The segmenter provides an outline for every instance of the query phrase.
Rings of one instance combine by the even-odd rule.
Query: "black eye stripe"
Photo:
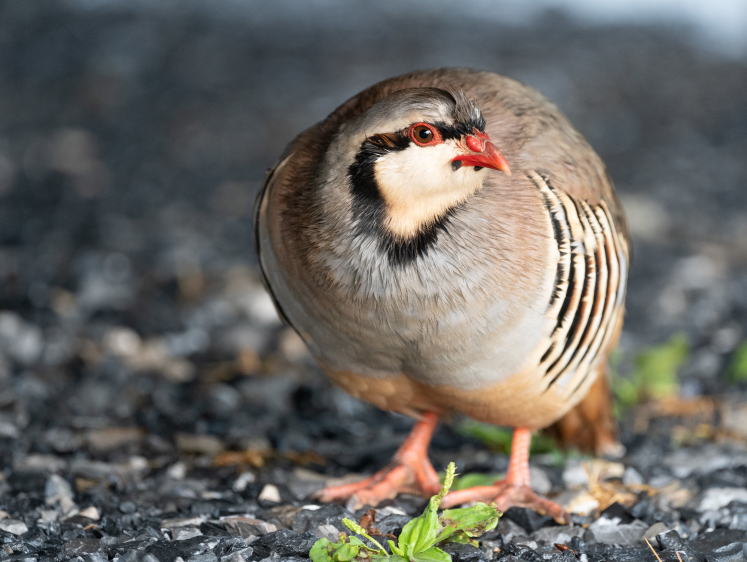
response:
[[[434,125],[438,130],[444,140],[451,139],[458,139],[467,134],[472,134],[475,128],[484,134],[486,125],[484,119],[481,118],[464,123],[456,123],[451,125],[441,122],[434,123]]]

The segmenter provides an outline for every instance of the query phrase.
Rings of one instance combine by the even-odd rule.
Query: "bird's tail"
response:
[[[603,362],[598,368],[599,372],[596,381],[585,398],[571,410],[565,416],[544,431],[548,434],[557,439],[564,448],[576,448],[584,452],[590,452],[599,455],[619,456],[622,451],[622,446],[617,442],[616,435],[617,425],[613,416],[612,401],[606,362]]]

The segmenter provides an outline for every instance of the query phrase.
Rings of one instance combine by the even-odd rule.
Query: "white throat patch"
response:
[[[412,145],[401,151],[389,153],[377,160],[374,166],[375,177],[386,208],[383,225],[391,234],[403,238],[409,238],[415,235],[425,226],[432,225],[450,209],[466,200],[481,188],[486,170],[475,171],[474,166],[463,166],[454,171],[451,160],[461,153],[452,139],[438,145],[423,147]]]

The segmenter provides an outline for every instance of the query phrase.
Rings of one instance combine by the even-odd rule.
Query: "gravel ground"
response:
[[[622,418],[620,437],[628,453],[612,462],[554,453],[533,456],[533,485],[577,511],[573,527],[559,527],[527,510],[511,509],[478,548],[453,547],[453,560],[655,560],[642,538],[648,537],[663,560],[744,560],[747,541],[747,385],[728,385],[723,373],[747,331],[747,59],[723,59],[687,42],[689,30],[639,26],[585,28],[553,12],[522,28],[466,17],[410,13],[406,7],[321,4],[308,13],[256,5],[250,17],[226,6],[86,10],[51,1],[4,0],[0,13],[0,560],[219,562],[303,560],[317,536],[336,537],[345,508],[315,505],[305,498],[330,479],[383,467],[413,424],[410,420],[378,411],[330,387],[292,332],[282,327],[258,281],[251,242],[250,207],[264,172],[294,134],[322,118],[340,102],[376,80],[423,66],[465,65],[495,70],[532,84],[555,100],[606,160],[629,214],[635,249],[620,370],[628,372],[637,352],[683,331],[693,351],[680,373],[680,398],[641,406]],[[462,473],[501,473],[508,457],[463,434],[455,419],[436,433],[430,457],[439,471],[454,460]],[[379,508],[376,525],[393,534],[424,506],[421,499],[403,496]]]

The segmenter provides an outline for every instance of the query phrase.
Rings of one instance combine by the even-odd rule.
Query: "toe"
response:
[[[488,503],[492,502],[501,491],[500,486],[477,486],[449,493],[445,497],[441,504],[441,508],[446,509],[463,504],[479,502]]]
[[[433,476],[426,479],[420,476],[424,471],[423,467],[415,467],[408,465],[395,463],[367,479],[360,482],[341,486],[325,488],[314,494],[315,498],[322,502],[327,502],[339,500],[347,500],[346,505],[349,509],[355,510],[365,505],[374,506],[387,499],[392,499],[402,492],[406,492],[427,497],[438,492],[440,485],[434,469],[429,465],[430,470],[425,470],[426,476]]]
[[[531,509],[542,515],[550,516],[557,522],[561,524],[566,524],[570,522],[570,516],[560,505],[547,499],[543,498],[538,495],[528,486],[509,486],[495,500],[496,505],[502,512],[511,507],[523,507]]]
[[[445,509],[469,503],[481,502],[489,504],[494,503],[499,510],[504,512],[511,507],[525,507],[551,517],[562,525],[570,522],[570,516],[560,505],[537,495],[529,486],[510,484],[504,481],[491,486],[480,486],[449,493],[442,502],[441,507]]]

